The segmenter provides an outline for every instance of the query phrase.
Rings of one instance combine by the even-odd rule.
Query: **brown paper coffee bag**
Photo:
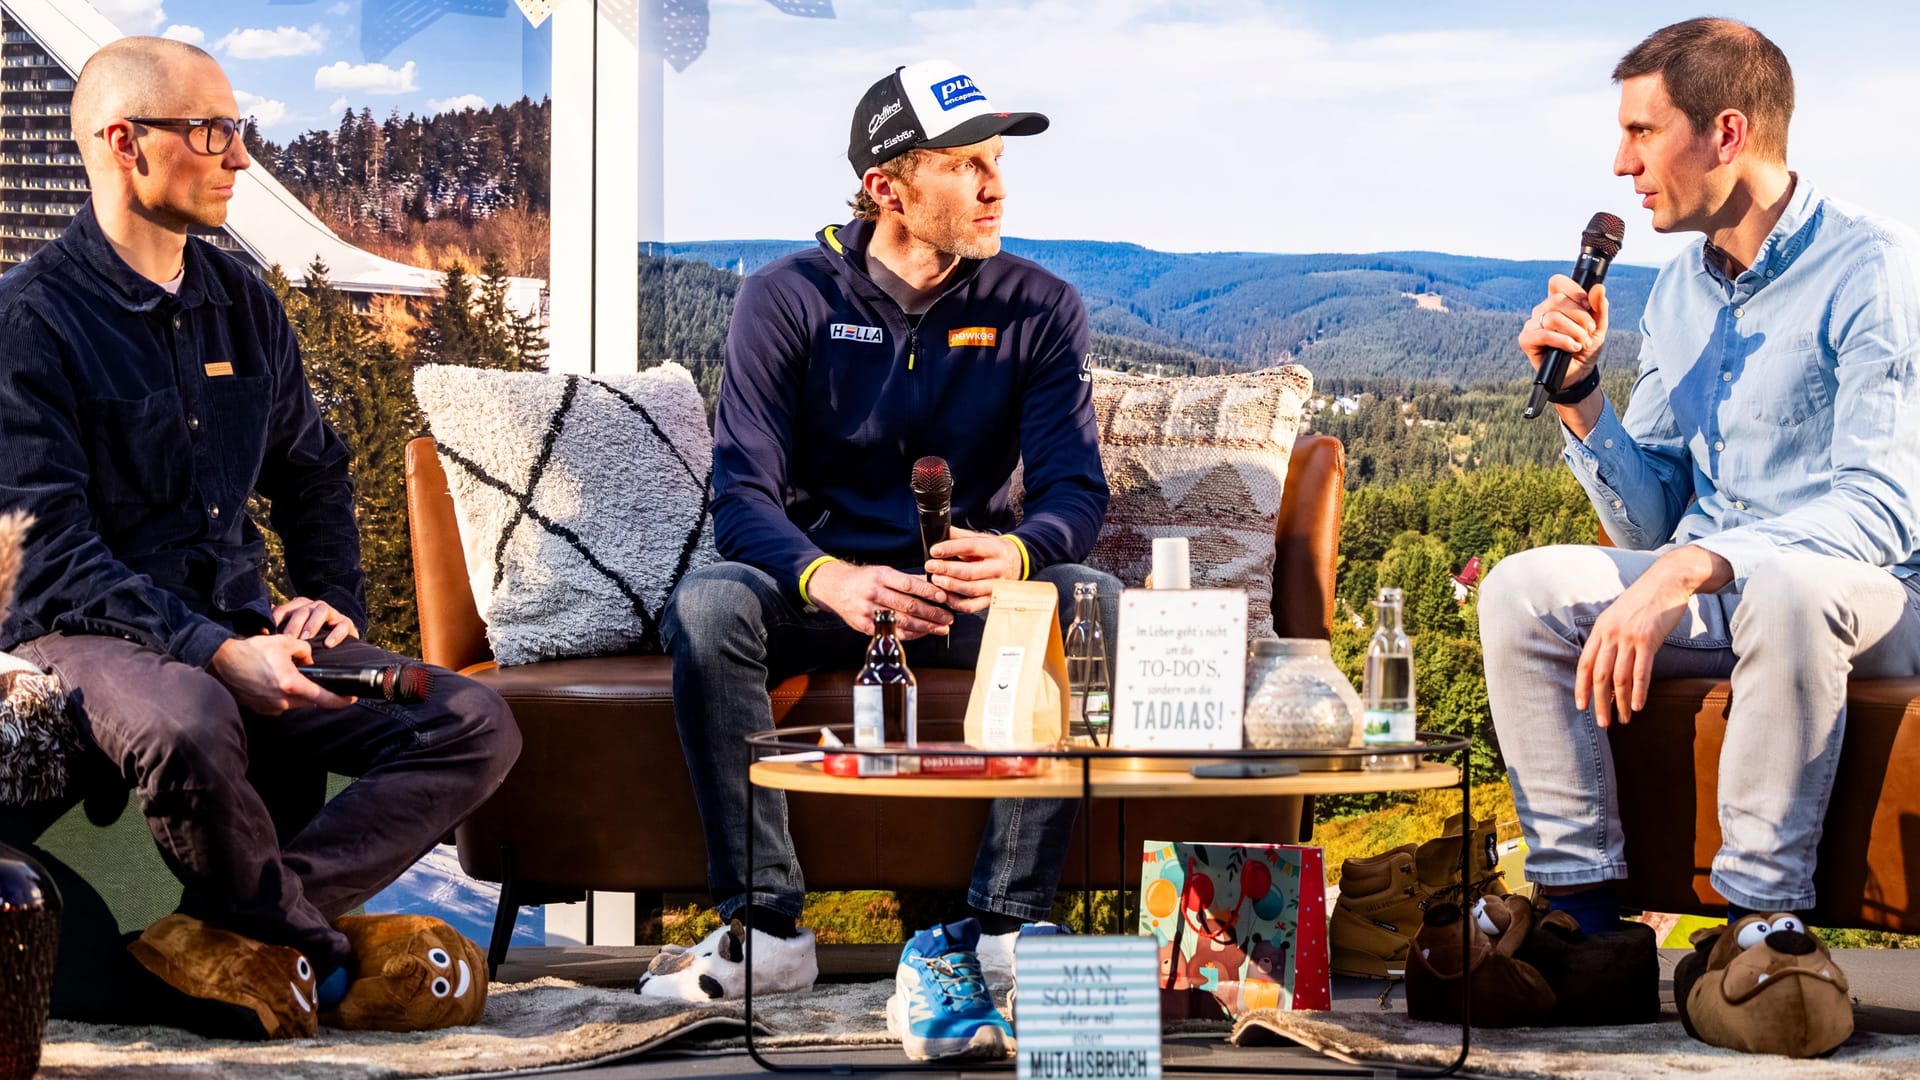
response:
[[[1058,615],[1058,590],[1045,582],[1001,582],[994,585],[965,722],[965,742],[984,749],[1044,746],[1060,742],[1064,729],[1068,682]]]

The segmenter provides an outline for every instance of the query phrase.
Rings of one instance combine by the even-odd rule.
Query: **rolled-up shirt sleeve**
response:
[[[1783,513],[1692,541],[1728,560],[1737,580],[1747,577],[1757,565],[1784,549],[1853,559],[1890,568],[1912,558],[1920,532],[1920,442],[1903,424],[1920,415],[1920,373],[1915,372],[1920,346],[1920,281],[1909,253],[1882,245],[1848,275],[1828,309],[1826,335],[1837,357],[1830,484],[1826,492]]]
[[[1682,435],[1672,413],[1651,340],[1642,326],[1641,364],[1624,420],[1617,414],[1611,401],[1603,399],[1601,417],[1583,441],[1562,425],[1566,445],[1562,455],[1587,494],[1608,537],[1619,547],[1641,550],[1656,548],[1670,540],[1686,507],[1690,493],[1689,467]]]

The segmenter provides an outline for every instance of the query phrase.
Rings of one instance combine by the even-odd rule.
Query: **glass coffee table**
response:
[[[754,864],[754,787],[818,794],[902,798],[1079,799],[1082,859],[1080,888],[1084,893],[1096,887],[1091,870],[1091,803],[1098,798],[1118,801],[1115,843],[1120,854],[1114,934],[1128,935],[1126,803],[1130,799],[1225,798],[1347,794],[1455,788],[1460,792],[1462,821],[1471,821],[1471,785],[1467,767],[1470,738],[1421,731],[1407,746],[1303,750],[1144,750],[1083,747],[1007,750],[928,748],[924,755],[964,756],[1040,765],[1033,775],[980,777],[908,775],[858,776],[829,771],[823,760],[792,760],[823,751],[858,758],[914,754],[915,748],[906,746],[821,748],[816,741],[819,726],[761,732],[746,738],[756,757],[747,777],[746,864]],[[875,1067],[778,1063],[765,1059],[754,1040],[751,906],[741,909],[746,926],[744,1003],[748,1053],[761,1068],[776,1072],[832,1073],[934,1071],[1014,1069],[1017,1062],[911,1062]],[[1301,770],[1285,776],[1197,777],[1187,770],[1203,763],[1290,762]],[[1397,1070],[1394,1075],[1409,1077],[1452,1076],[1465,1062],[1470,1044],[1469,1002],[1463,989],[1460,1055],[1439,1070]],[[1238,1075],[1325,1075],[1328,1070],[1215,1067],[1181,1067],[1180,1073]],[[1348,767],[1372,757],[1413,759],[1412,769],[1376,770]],[[1095,932],[1093,904],[1082,904],[1082,934]],[[845,743],[852,743],[851,724],[829,727]],[[1469,844],[1461,844],[1461,877],[1469,876]],[[1458,766],[1424,760],[1429,754],[1454,756]],[[1470,920],[1461,919],[1463,950],[1470,940]],[[1350,1065],[1339,1074],[1353,1075]]]

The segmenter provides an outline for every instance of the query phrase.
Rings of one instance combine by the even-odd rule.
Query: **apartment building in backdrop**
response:
[[[70,108],[76,75],[97,48],[124,35],[87,0],[7,0],[0,4],[0,274],[17,265],[62,233],[88,197],[88,186],[79,151],[70,133]],[[238,176],[225,228],[195,232],[263,272],[276,264],[298,285],[316,257],[327,265],[332,286],[360,298],[373,295],[428,297],[439,291],[442,273],[375,256],[341,239],[257,162]],[[544,280],[512,277],[507,300],[516,312],[541,312]]]

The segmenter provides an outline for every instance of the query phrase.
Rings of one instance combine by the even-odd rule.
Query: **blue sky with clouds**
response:
[[[392,0],[91,0],[124,31],[181,37],[211,51],[226,68],[244,109],[258,118],[269,137],[281,141],[311,127],[334,127],[345,107],[370,108],[382,120],[394,109],[418,114],[546,95],[550,81],[539,55],[551,46],[551,24],[533,31],[512,0],[431,0],[403,3]],[[401,41],[404,31],[417,25],[391,12],[430,13],[437,7],[442,12]]]
[[[1659,264],[1685,241],[1651,234],[1628,181],[1611,176],[1617,94],[1607,78],[1615,59],[1650,30],[1692,12],[1645,0],[1569,6],[1490,0],[832,0],[835,19],[795,17],[799,0],[712,0],[706,54],[664,77],[665,145],[639,148],[643,161],[662,163],[668,240],[803,236],[841,216],[855,180],[843,157],[851,107],[867,85],[899,63],[943,55],[972,76],[998,106],[1046,111],[1055,124],[1044,136],[1010,141],[1008,231],[1016,236],[1126,240],[1168,250],[1356,251],[1419,249],[1519,258],[1563,258],[1590,213],[1609,209],[1630,222],[1626,261]],[[340,105],[415,112],[544,92],[550,80],[537,57],[551,27],[529,34],[513,0],[92,0],[128,31],[194,35],[221,59],[272,138],[337,121]],[[1920,142],[1905,135],[1920,89],[1920,5],[1727,0],[1714,11],[1752,22],[1781,44],[1796,69],[1799,100],[1789,162],[1827,193],[1920,226]],[[362,46],[367,13],[424,7],[445,12],[418,34],[375,57]]]
[[[850,110],[866,86],[898,64],[943,55],[971,75],[998,107],[1048,112],[1054,128],[1039,137],[1009,140],[1007,231],[1018,236],[1126,240],[1165,250],[1360,251],[1419,249],[1519,258],[1571,258],[1580,227],[1595,210],[1615,211],[1630,223],[1625,260],[1658,264],[1684,242],[1651,234],[1629,181],[1611,176],[1617,95],[1608,78],[1615,60],[1650,30],[1698,12],[1643,0],[1587,4],[1366,0],[835,0],[836,21],[792,18],[764,0],[712,0],[712,35],[705,57],[666,78],[666,232],[669,239],[806,235],[840,216],[856,181],[844,157]],[[1710,12],[1745,19],[1779,42],[1796,69],[1798,103],[1789,161],[1825,192],[1920,226],[1920,143],[1906,134],[1920,94],[1920,5],[1723,0]]]

